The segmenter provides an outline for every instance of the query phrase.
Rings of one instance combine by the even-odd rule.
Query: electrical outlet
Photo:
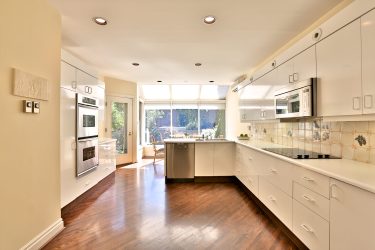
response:
[[[32,113],[33,106],[33,102],[32,101],[24,100],[23,103],[23,112],[28,113]]]
[[[40,113],[40,102],[38,102],[34,101],[33,104],[33,113]]]

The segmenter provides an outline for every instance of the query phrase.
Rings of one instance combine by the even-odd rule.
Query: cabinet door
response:
[[[61,196],[61,208],[76,198],[75,194],[77,193],[76,187],[72,182],[72,178],[75,179],[76,163],[76,140],[75,125],[76,113],[75,109],[76,101],[75,92],[67,89],[61,88],[60,95],[60,160]]]
[[[214,156],[214,144],[212,143],[196,143],[195,146],[195,176],[213,176],[214,174],[214,160],[213,162]]]
[[[363,113],[368,114],[375,113],[375,50],[375,9],[361,18],[362,46],[362,71],[363,103]]]
[[[214,176],[233,176],[234,174],[234,166],[233,162],[234,148],[234,144],[232,143],[215,143],[214,146]]]
[[[319,79],[318,84],[318,116],[324,116],[353,115],[362,114],[362,107],[361,68],[361,44],[360,21],[356,20],[317,44],[317,75]]]
[[[293,81],[296,82],[306,80],[310,78],[315,78],[317,74],[316,69],[316,59],[315,46],[313,46],[308,49],[304,51],[293,59]]]
[[[75,91],[76,87],[77,89],[76,72],[76,68],[62,61],[61,62],[61,87],[63,87],[63,88]]]
[[[96,88],[98,84],[98,80],[94,77],[80,70],[77,70],[77,83],[78,83],[77,87],[78,91],[87,95],[91,95],[96,97],[97,93],[96,91],[97,89]]]
[[[97,97],[99,101],[99,114],[98,118],[99,130],[99,137],[105,137],[105,125],[106,127],[105,120],[105,89],[104,89],[100,87],[95,87],[96,91],[95,92]]]
[[[280,84],[287,85],[291,83],[293,83],[293,75],[294,69],[293,65],[294,63],[292,58],[291,60],[287,61],[278,67],[278,76]]]
[[[331,179],[330,219],[330,250],[348,250],[357,249],[366,250],[375,249],[375,241],[374,232],[375,218],[374,214],[375,208],[375,194],[366,191],[336,180]]]
[[[262,116],[262,110],[259,106],[259,108],[249,109],[241,109],[240,112],[240,122],[244,123],[247,122],[252,121],[261,120]]]

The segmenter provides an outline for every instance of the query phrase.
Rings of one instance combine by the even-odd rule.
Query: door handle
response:
[[[298,73],[294,73],[293,75],[293,79],[294,83],[296,80],[297,82],[299,78]]]
[[[132,132],[129,132],[128,135],[131,136],[132,134]]]
[[[364,108],[367,109],[371,109],[373,106],[373,96],[371,95],[365,95],[364,98]],[[370,101],[367,101],[368,100]]]
[[[310,227],[305,224],[301,224],[301,227],[306,231],[312,233],[314,230]]]
[[[361,97],[354,97],[352,101],[353,103],[353,110],[360,110],[361,108]]]
[[[289,83],[293,83],[293,75],[289,75]]]

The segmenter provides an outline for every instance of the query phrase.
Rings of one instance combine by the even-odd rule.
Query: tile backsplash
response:
[[[283,145],[322,153],[367,163],[375,164],[375,121],[347,122],[326,122],[321,119],[307,119],[293,122],[280,122],[276,121],[264,122],[254,122],[249,124],[250,134],[253,139],[267,141]]]

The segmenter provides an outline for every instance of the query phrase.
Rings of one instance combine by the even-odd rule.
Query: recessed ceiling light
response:
[[[212,83],[216,82],[213,80],[208,81],[211,83]]]
[[[162,81],[160,80],[158,80],[157,83],[162,83]]]
[[[210,15],[205,17],[204,18],[204,22],[207,24],[211,24],[215,23],[216,19],[214,16]]]
[[[200,63],[195,63],[195,66],[199,67],[203,65]]]
[[[108,23],[106,19],[102,17],[94,17],[93,19],[95,22],[96,23],[99,25],[107,25]]]
[[[137,63],[132,63],[133,66],[139,66],[141,64]]]

